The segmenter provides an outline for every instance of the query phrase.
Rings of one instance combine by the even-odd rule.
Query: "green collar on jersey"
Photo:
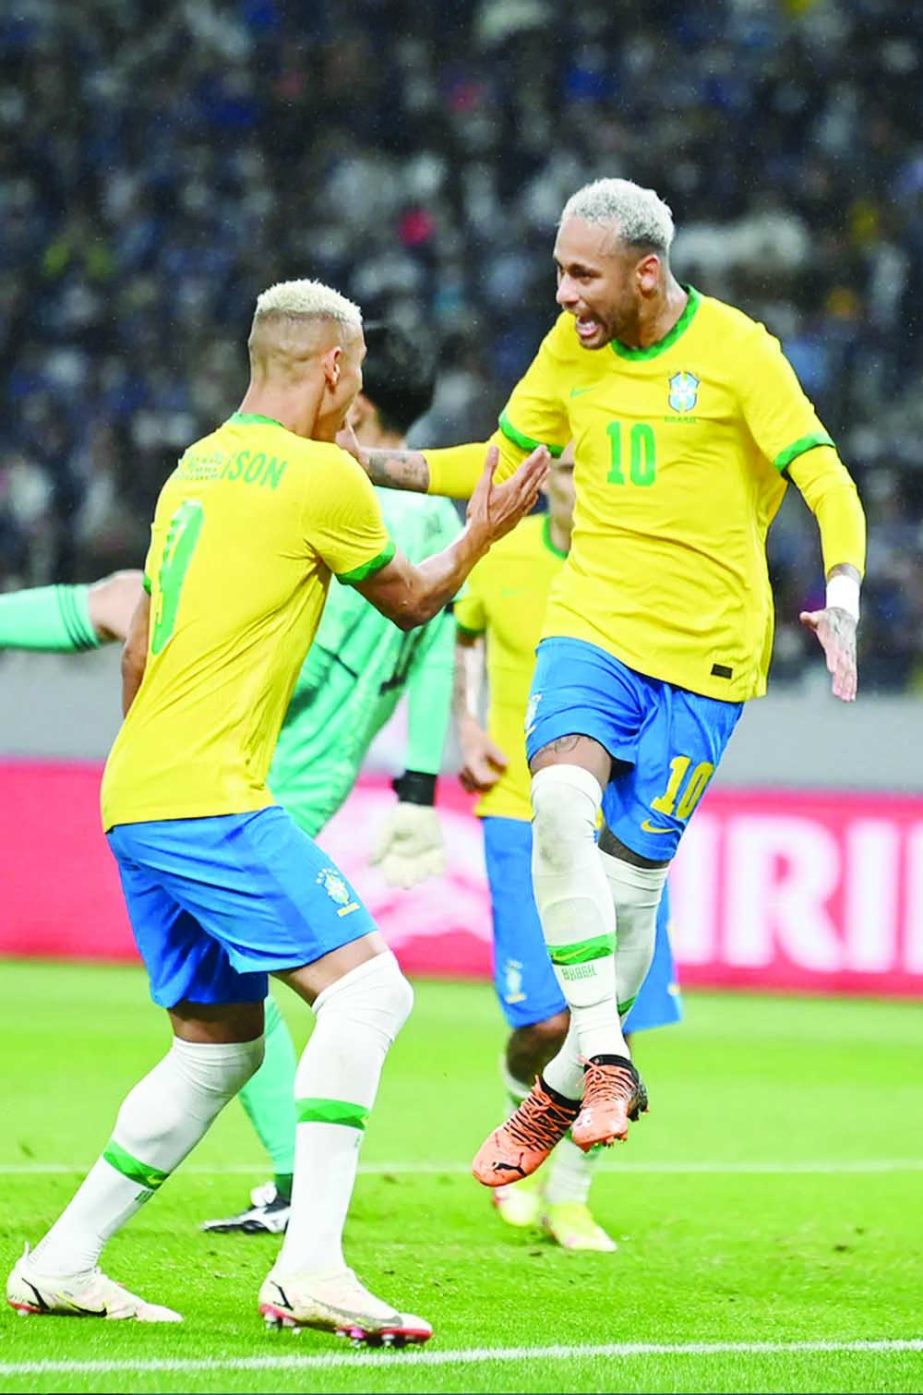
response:
[[[274,425],[286,429],[280,421],[264,415],[251,413],[244,413],[237,411],[229,419],[229,423],[249,425]]]
[[[543,520],[542,535],[543,541],[546,547],[556,556],[563,559],[567,557],[568,553],[557,547],[552,539],[550,515],[546,513]]]
[[[616,355],[627,360],[640,361],[655,358],[673,346],[688,328],[696,314],[701,302],[701,295],[692,285],[683,287],[689,296],[682,314],[674,326],[661,340],[646,348],[632,348],[615,339],[610,342],[610,347]]]

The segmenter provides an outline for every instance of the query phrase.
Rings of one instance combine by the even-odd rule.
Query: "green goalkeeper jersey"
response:
[[[408,633],[397,628],[354,589],[333,580],[319,629],[298,679],[279,738],[268,781],[274,796],[312,837],[330,819],[351,791],[370,744],[392,715],[403,692],[408,690],[409,706],[407,768],[432,774],[439,771],[450,711],[454,653],[454,625],[447,611]],[[456,510],[447,499],[383,489],[376,490],[390,536],[414,564],[447,547],[461,528]]]

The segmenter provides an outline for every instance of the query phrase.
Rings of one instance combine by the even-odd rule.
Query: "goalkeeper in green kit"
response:
[[[402,632],[351,588],[333,580],[321,623],[294,690],[268,779],[271,791],[305,831],[314,838],[347,799],[370,745],[407,691],[409,707],[406,771],[392,783],[399,799],[380,834],[372,856],[389,883],[407,888],[444,869],[442,834],[433,805],[450,711],[454,664],[454,622],[447,611],[414,631]],[[295,1048],[280,1011],[271,997],[266,1001],[264,1062],[239,1095],[270,1158],[274,1179],[253,1191],[249,1208],[234,1216],[205,1223],[204,1230],[276,1233],[284,1230],[288,1219],[296,1126],[294,1099]],[[141,589],[141,572],[120,574],[89,587],[58,586],[0,596],[0,648],[79,650],[124,637]],[[385,325],[367,325],[363,388],[351,413],[351,424],[364,447],[399,448],[409,427],[431,406],[435,373],[427,358],[404,331]],[[377,492],[388,528],[398,547],[415,563],[443,549],[462,528],[454,506],[446,498],[382,489]]]

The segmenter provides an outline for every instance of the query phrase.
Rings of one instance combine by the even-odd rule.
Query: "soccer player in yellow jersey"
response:
[[[856,694],[855,638],[865,549],[864,514],[852,481],[776,340],[741,311],[677,282],[670,268],[673,216],[655,193],[624,180],[604,178],[577,191],[563,209],[554,252],[561,312],[500,418],[501,478],[539,441],[558,453],[574,439],[576,503],[572,550],[552,591],[538,654],[526,731],[534,817],[534,889],[549,952],[572,1015],[568,1039],[520,1110],[487,1141],[474,1162],[475,1176],[490,1186],[533,1172],[568,1127],[580,1147],[624,1138],[646,1098],[619,1026],[615,942],[624,931],[654,933],[655,907],[677,842],[716,768],[746,700],[765,692],[774,613],[765,554],[765,536],[790,481],[796,485],[819,522],[827,586],[826,607],[801,617],[823,646],[836,698],[850,702]],[[464,496],[471,488],[473,446],[443,451],[371,455],[365,463],[376,481]],[[594,837],[601,805],[610,832],[597,849]]]
[[[296,1071],[297,1130],[291,1216],[283,1247],[259,1294],[259,1307],[268,1322],[345,1332],[358,1341],[405,1343],[429,1338],[429,1324],[370,1295],[343,1261],[342,1232],[356,1172],[359,1145],[387,1051],[410,1011],[412,992],[357,893],[273,797],[265,781],[283,717],[334,573],[405,630],[426,622],[452,598],[476,561],[527,512],[545,475],[547,454],[541,449],[508,484],[493,485],[494,452],[472,497],[465,530],[445,549],[415,566],[394,548],[367,476],[334,441],[361,386],[364,346],[360,311],[350,301],[315,281],[276,284],[259,297],[249,341],[251,380],[239,412],[186,451],[158,498],[145,573],[148,588],[132,619],[123,657],[123,723],[102,779],[102,815],[155,1001],[168,1010],[173,1030],[172,1049],[123,1101],[111,1140],[63,1214],[31,1253],[27,1251],[8,1277],[7,1299],[18,1311],[176,1322],[178,1313],[138,1298],[96,1268],[104,1243],[154,1194],[261,1063],[268,973],[277,976],[313,1007],[316,1025]]]
[[[560,1048],[569,1027],[568,1009],[547,955],[531,882],[532,833],[529,773],[521,734],[548,594],[570,551],[574,500],[572,451],[568,449],[552,464],[546,486],[549,512],[527,518],[475,567],[454,607],[457,628],[455,706],[462,760],[461,781],[466,788],[481,795],[475,811],[481,819],[492,915],[495,990],[510,1030],[503,1063],[504,1084],[514,1109],[524,1099],[537,1075]],[[617,1245],[595,1220],[588,1205],[596,1149],[586,1154],[565,1136],[546,1170],[491,1191],[500,1217],[513,1226],[530,1226],[540,1220],[553,1239],[569,1250],[615,1251]],[[658,909],[655,947],[644,936],[636,944],[624,933],[617,947],[617,970],[622,993],[625,1035],[676,1022],[681,1014],[669,937],[669,905],[666,885]],[[485,731],[479,715],[486,656],[488,699]]]

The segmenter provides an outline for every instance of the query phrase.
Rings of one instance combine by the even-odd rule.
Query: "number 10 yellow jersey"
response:
[[[542,634],[578,638],[600,646],[636,671],[713,698],[740,701],[764,693],[771,650],[773,610],[765,552],[766,533],[786,490],[785,468],[807,451],[823,451],[837,484],[849,479],[821,423],[775,339],[742,312],[691,289],[682,318],[662,341],[642,351],[614,342],[594,352],[580,347],[570,314],[560,315],[499,420],[503,475],[540,441],[558,453],[571,438],[575,443],[576,506],[572,550],[553,586]]]

